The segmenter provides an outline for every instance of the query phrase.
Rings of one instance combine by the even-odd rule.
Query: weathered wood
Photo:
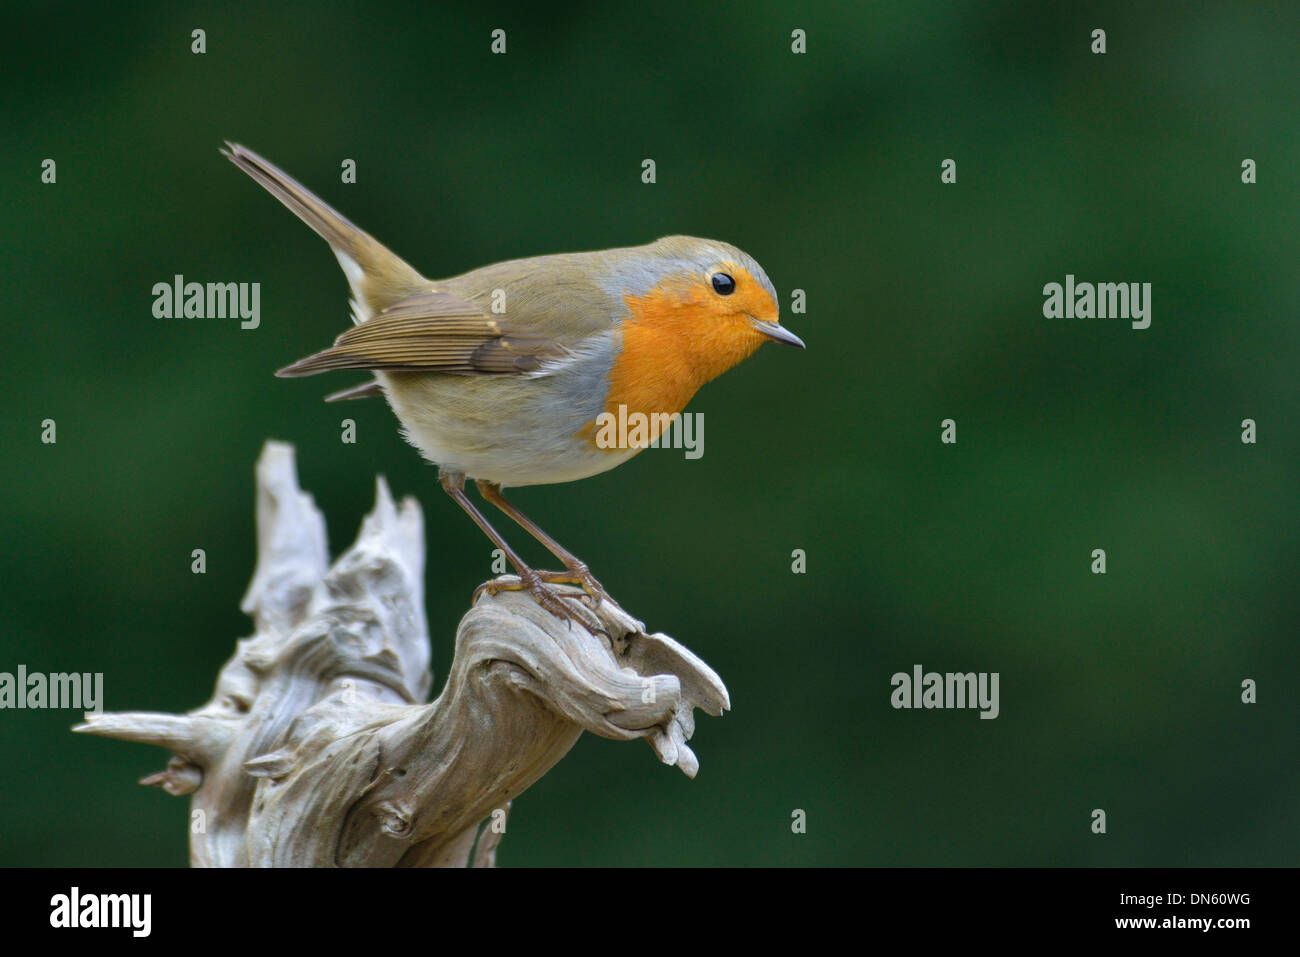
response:
[[[584,615],[589,627],[556,620],[523,592],[483,593],[459,624],[450,676],[440,696],[430,704],[429,642],[423,607],[424,548],[421,510],[412,498],[395,505],[383,479],[356,543],[330,567],[323,517],[297,483],[292,447],[268,442],[257,467],[258,564],[241,608],[255,621],[255,632],[223,667],[211,702],[186,715],[131,713],[88,715],[77,731],[160,745],[174,752],[167,769],[140,782],[192,797],[191,864],[201,866],[492,866],[510,804],[566,754],[584,730],[613,739],[645,738],[661,760],[694,777],[699,763],[687,743],[694,731],[694,708],[719,716],[730,705],[722,680],[703,662],[668,636],[651,633],[610,600]]]

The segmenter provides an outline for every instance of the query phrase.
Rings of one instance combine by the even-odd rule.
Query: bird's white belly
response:
[[[443,374],[376,373],[409,441],[430,461],[446,470],[508,486],[559,483],[581,479],[610,469],[630,459],[640,449],[598,448],[584,431],[603,410],[608,358],[592,357],[593,361],[572,363],[554,374],[532,377],[499,375],[463,376]]]

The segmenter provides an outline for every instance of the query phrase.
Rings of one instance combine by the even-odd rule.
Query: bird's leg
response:
[[[505,498],[499,484],[479,480],[475,483],[484,499],[494,504],[550,551],[566,568],[566,573],[537,572],[542,580],[550,582],[571,583],[580,585],[590,600],[590,607],[598,607],[606,596],[605,590],[589,571],[587,565],[562,546]]]
[[[528,566],[486,519],[469,498],[464,489],[464,475],[457,473],[439,471],[439,481],[443,488],[461,507],[492,542],[501,549],[510,563],[515,567],[520,579],[519,586],[510,586],[489,582],[475,592],[475,600],[481,590],[486,589],[491,595],[503,590],[528,590],[540,606],[558,618],[571,622],[577,620],[553,590],[546,587],[541,576]]]

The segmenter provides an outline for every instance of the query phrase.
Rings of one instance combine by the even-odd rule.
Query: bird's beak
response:
[[[751,323],[755,329],[768,338],[776,342],[805,349],[805,344],[797,335],[774,322],[766,322],[750,316]]]

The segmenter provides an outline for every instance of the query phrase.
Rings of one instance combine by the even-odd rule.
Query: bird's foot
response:
[[[543,581],[551,583],[565,583],[578,585],[582,587],[585,593],[584,598],[589,608],[596,609],[608,598],[606,591],[600,583],[590,572],[585,564],[579,562],[562,572],[541,571],[537,573]]]
[[[538,605],[555,617],[571,624],[576,622],[593,633],[606,633],[601,623],[584,604],[587,595],[566,595],[547,587],[546,582],[569,583],[567,579],[550,578],[561,573],[539,572],[529,569],[526,573],[515,576],[516,581],[496,579],[483,583],[475,590],[472,601],[476,602],[483,593],[495,595],[503,591],[528,591]],[[576,607],[564,604],[565,597],[573,600]],[[573,613],[579,608],[584,612],[581,617]]]

